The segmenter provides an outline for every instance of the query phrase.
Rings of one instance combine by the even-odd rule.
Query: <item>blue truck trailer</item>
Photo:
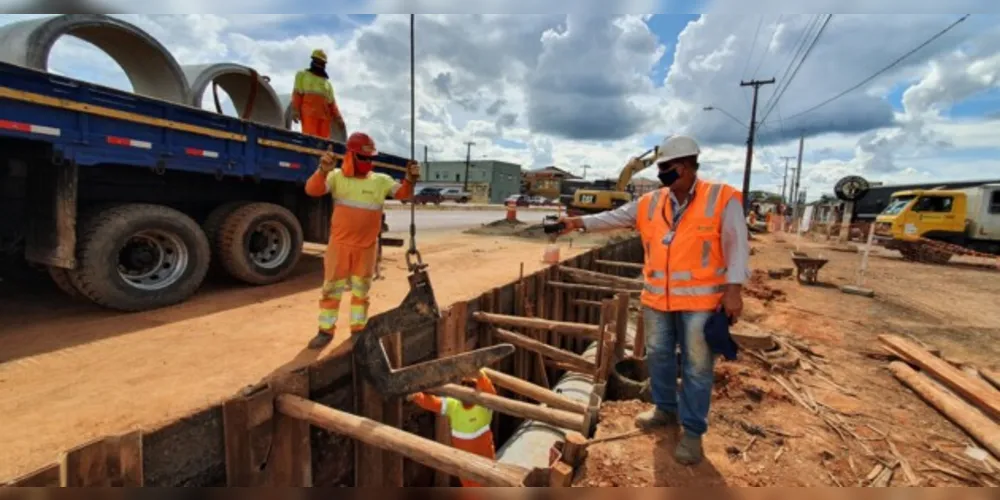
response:
[[[69,295],[122,311],[148,310],[182,302],[197,291],[212,266],[251,286],[278,283],[290,273],[301,256],[303,242],[327,242],[332,201],[328,198],[310,198],[303,187],[329,144],[342,156],[344,145],[203,110],[146,97],[74,79],[0,62],[0,235],[0,259],[42,267],[61,290]],[[376,170],[400,179],[405,175],[406,158],[382,154],[376,160]]]

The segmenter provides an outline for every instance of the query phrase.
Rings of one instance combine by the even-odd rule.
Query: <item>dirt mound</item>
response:
[[[759,299],[765,302],[776,300],[783,300],[786,294],[781,290],[771,287],[768,283],[770,279],[767,271],[758,269],[753,271],[750,279],[744,289],[745,292],[752,297]]]

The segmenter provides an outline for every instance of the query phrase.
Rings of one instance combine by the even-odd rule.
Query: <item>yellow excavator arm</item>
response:
[[[658,147],[654,147],[641,155],[630,159],[621,172],[615,188],[616,192],[622,192],[626,190],[634,175],[647,168],[652,165],[658,155]]]

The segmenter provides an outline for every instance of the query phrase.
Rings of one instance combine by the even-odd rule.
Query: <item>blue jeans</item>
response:
[[[714,356],[705,339],[704,327],[712,312],[663,312],[643,307],[646,342],[647,366],[650,377],[652,400],[660,411],[677,414],[685,433],[699,437],[707,431],[707,421],[714,378]],[[680,391],[677,386],[677,347],[679,343],[682,368]]]

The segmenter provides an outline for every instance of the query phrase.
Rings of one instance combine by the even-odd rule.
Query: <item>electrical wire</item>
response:
[[[767,118],[780,101],[781,98],[792,82],[805,61],[829,24],[833,17],[833,14],[828,14],[825,20],[817,32],[808,48],[800,60],[794,71],[786,82],[786,84],[776,96],[773,104],[766,112],[761,120],[762,124]]]
[[[805,110],[796,113],[785,118],[787,121],[815,110],[840,98],[860,88],[894,67],[907,58],[930,44],[967,19],[972,14],[967,14],[962,17],[927,40],[895,60],[866,79],[834,96],[819,103]]]
[[[815,14],[800,35],[794,46],[794,51],[791,59],[785,69],[780,78],[775,78],[779,82],[777,87],[764,104],[763,109],[768,109],[784,82],[805,46],[805,42],[808,38],[810,34],[818,23],[819,16]]]
[[[761,14],[756,28],[754,34],[750,50],[745,62],[743,70],[741,74],[741,78],[745,77],[748,68],[754,54],[758,38],[763,22],[764,17]],[[746,93],[742,93],[748,108],[750,107],[749,99]],[[766,56],[766,52],[762,57]]]
[[[753,74],[750,79],[755,80],[757,75],[765,60],[767,55],[767,49],[765,49],[764,53],[755,69]],[[780,14],[775,22],[775,27],[772,31],[771,36],[772,41],[777,32],[779,26],[783,17],[783,14]]]

